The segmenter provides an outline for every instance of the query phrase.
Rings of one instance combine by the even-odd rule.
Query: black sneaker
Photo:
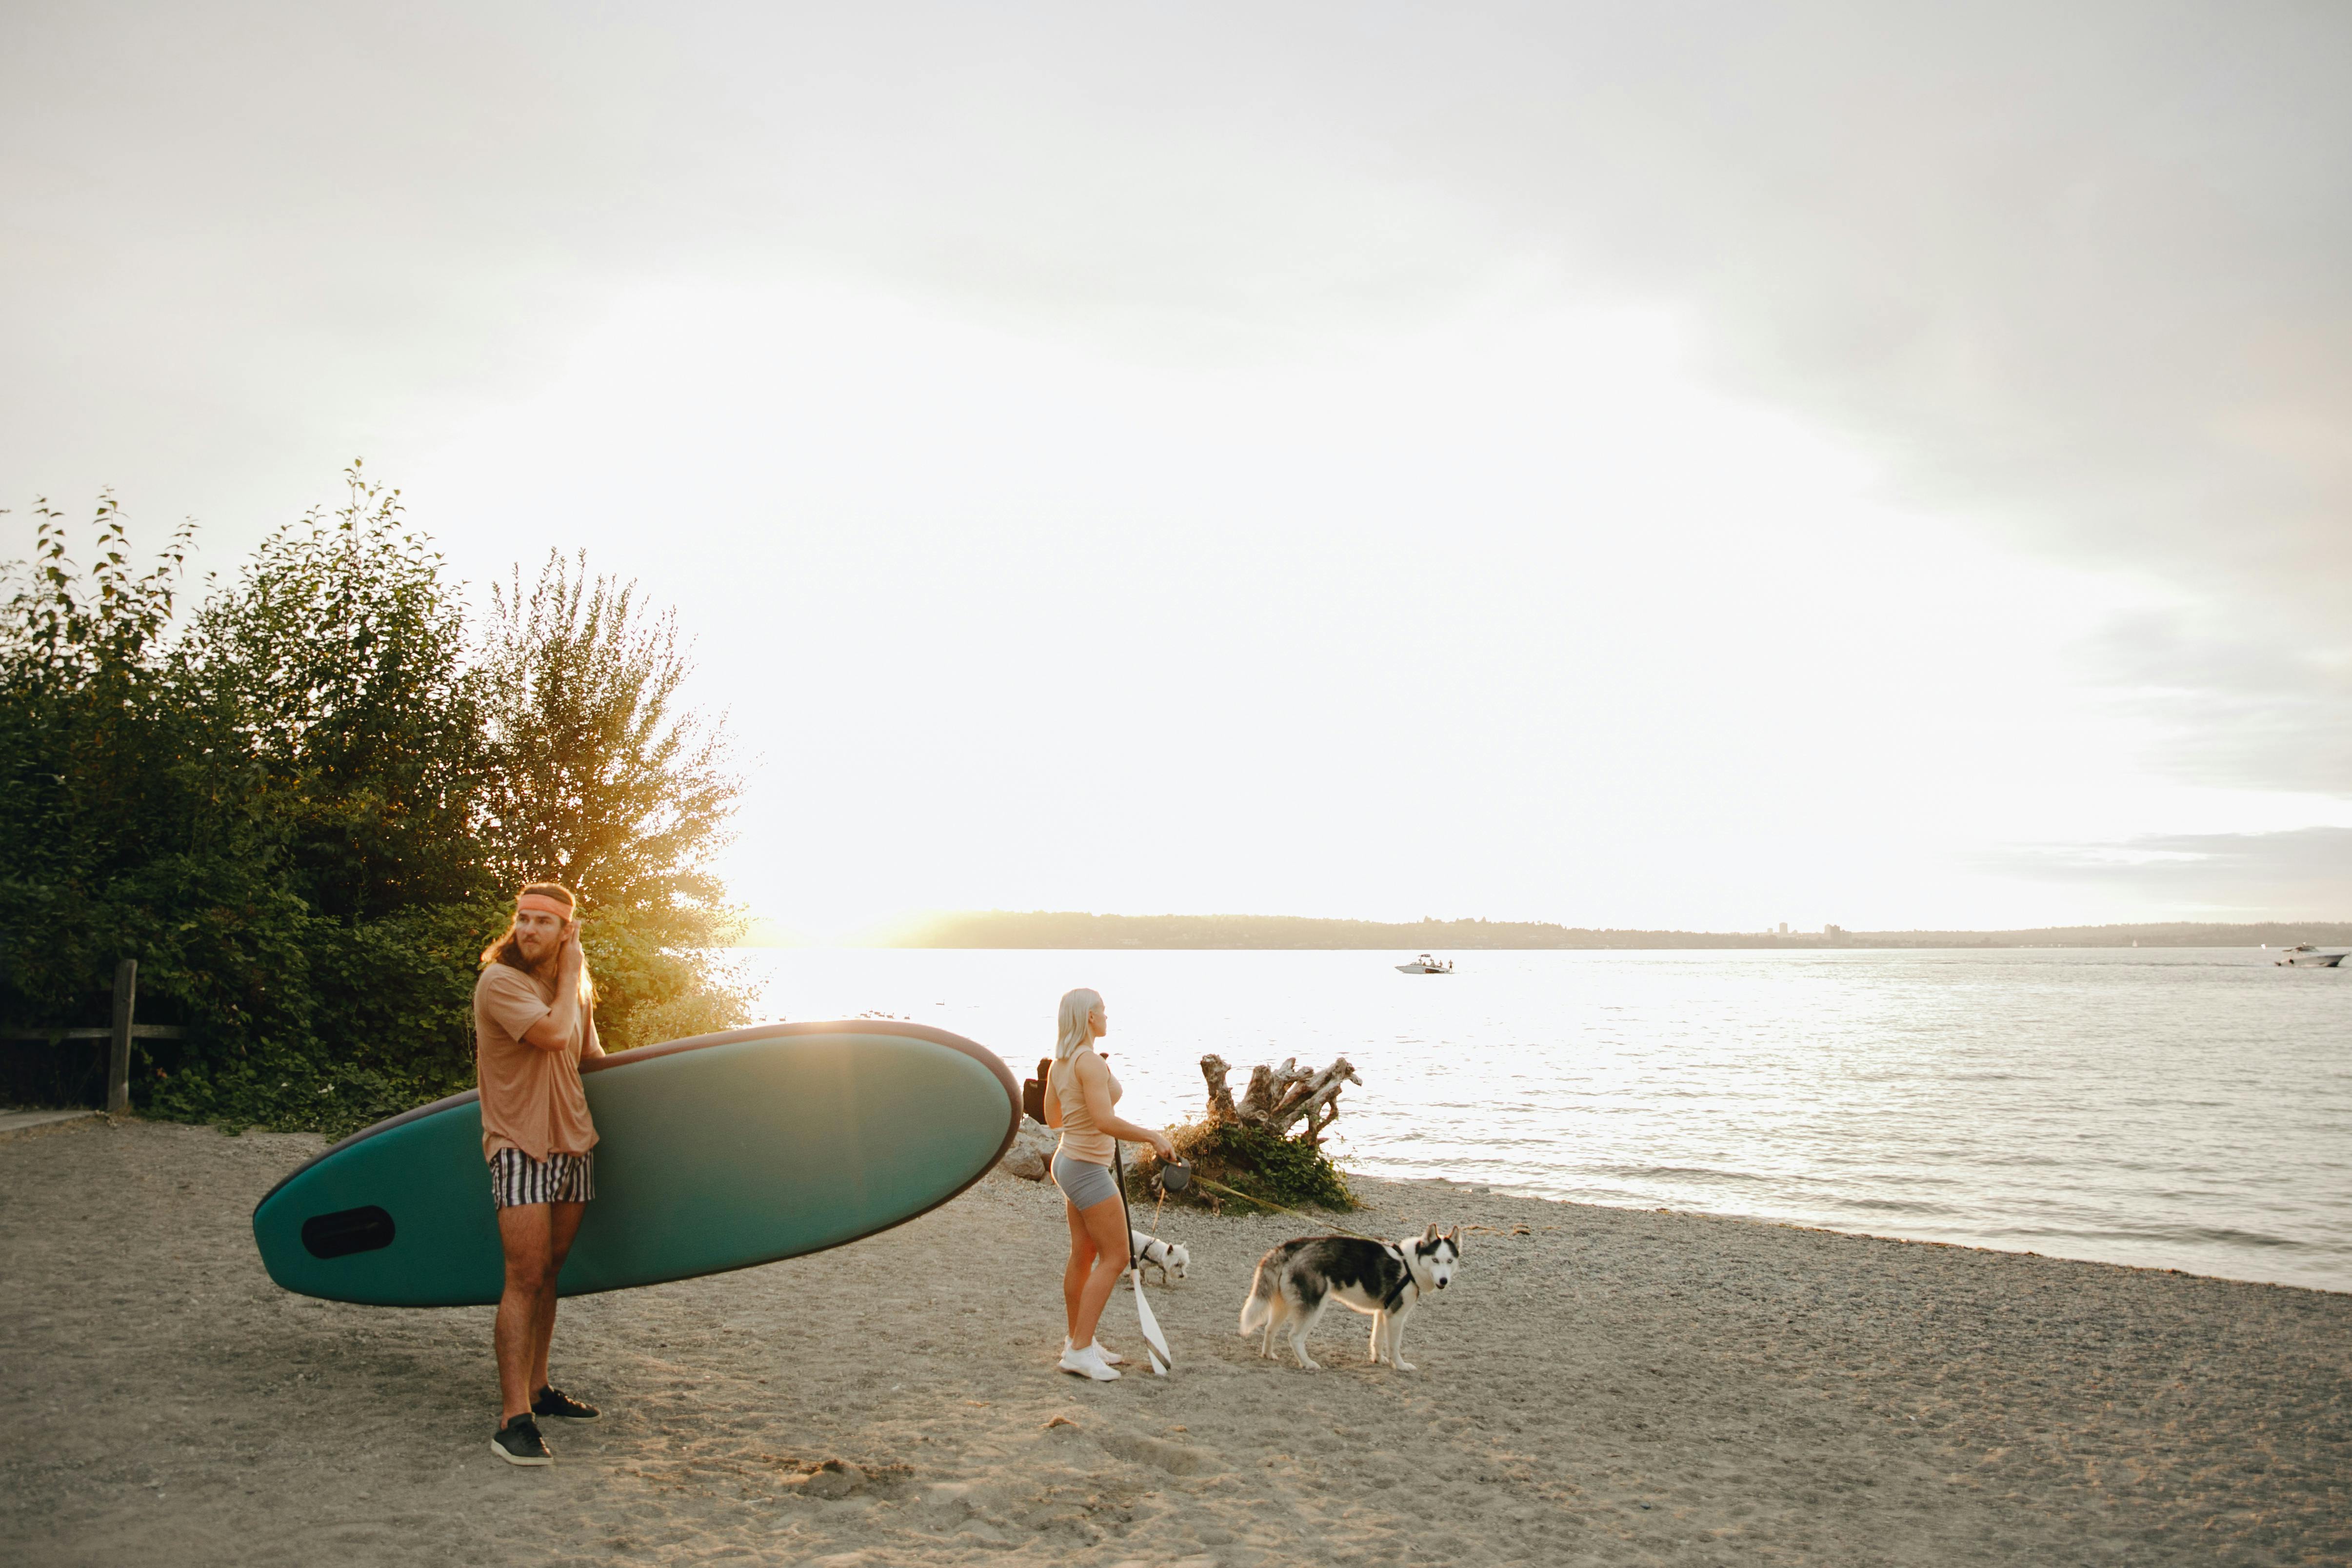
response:
[[[597,1407],[576,1399],[550,1385],[540,1390],[533,1401],[531,1414],[537,1416],[561,1417],[583,1420],[596,1418],[600,1413]]]
[[[492,1450],[509,1463],[520,1466],[548,1466],[552,1458],[530,1414],[509,1418],[499,1430],[491,1442]]]

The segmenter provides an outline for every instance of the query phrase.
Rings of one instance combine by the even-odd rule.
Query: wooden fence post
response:
[[[123,1115],[130,1111],[129,1086],[130,1059],[135,1006],[137,960],[125,957],[118,962],[113,990],[111,1046],[107,1096],[107,1111],[110,1115]]]

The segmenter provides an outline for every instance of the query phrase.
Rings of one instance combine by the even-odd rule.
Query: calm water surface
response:
[[[1337,1149],[1343,1164],[1372,1175],[1487,1181],[1507,1191],[1607,1204],[1685,1209],[2340,1290],[2352,1284],[2352,971],[2280,969],[2246,949],[1456,954],[1453,976],[1406,977],[1380,953],[806,949],[740,954],[772,1017],[834,1019],[875,1012],[935,1024],[980,1040],[1024,1075],[1051,1050],[1056,999],[1074,985],[1104,992],[1129,1112],[1154,1123],[1197,1115],[1203,1099],[1198,1059],[1213,1051],[1242,1070],[1259,1061],[1350,1059],[1365,1082],[1346,1092]]]

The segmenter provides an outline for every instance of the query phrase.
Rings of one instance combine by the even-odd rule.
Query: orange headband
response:
[[[516,905],[518,912],[527,909],[541,913],[551,914],[568,921],[572,915],[572,907],[544,894],[526,894],[518,897]]]

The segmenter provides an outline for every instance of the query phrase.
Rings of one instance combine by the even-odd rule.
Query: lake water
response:
[[[1127,1113],[1154,1124],[1198,1115],[1204,1099],[1198,1059],[1213,1051],[1238,1068],[1292,1056],[1318,1066],[1344,1053],[1364,1080],[1345,1093],[1335,1150],[1345,1166],[1384,1177],[1444,1176],[1528,1195],[1758,1218],[1842,1229],[2349,1291],[2352,1279],[2352,971],[2279,969],[2254,949],[1737,952],[1487,952],[1457,954],[1452,976],[1404,976],[1383,953],[803,949],[738,954],[772,1018],[824,1019],[881,1013],[943,1027],[988,1045],[1024,1077],[1051,1049],[1057,998],[1075,985],[1104,993]]]

